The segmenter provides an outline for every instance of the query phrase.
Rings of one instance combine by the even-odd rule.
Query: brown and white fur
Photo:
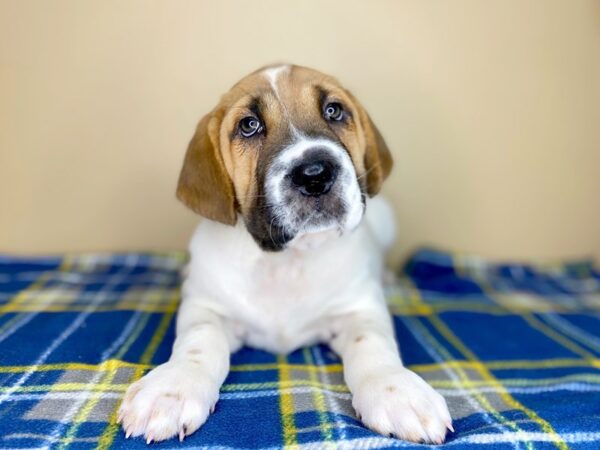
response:
[[[144,436],[149,443],[177,436],[181,439],[197,430],[212,412],[229,369],[230,354],[244,345],[282,353],[319,342],[328,343],[343,361],[345,380],[351,392],[357,416],[373,431],[416,442],[442,443],[452,423],[444,398],[415,373],[403,367],[381,285],[383,253],[394,237],[393,217],[385,201],[375,197],[392,166],[389,149],[362,106],[335,79],[305,67],[281,65],[261,69],[238,82],[200,122],[186,154],[177,190],[178,199],[205,218],[196,230],[190,244],[191,259],[184,285],[171,358],[129,387],[118,414],[127,436]]]

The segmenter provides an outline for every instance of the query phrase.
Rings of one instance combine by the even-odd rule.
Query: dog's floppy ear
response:
[[[351,93],[348,92],[358,111],[358,119],[362,127],[365,137],[365,153],[364,160],[366,175],[367,191],[368,195],[372,197],[380,191],[382,183],[387,177],[392,169],[393,163],[392,157],[388,147],[379,131],[370,118],[366,111]]]
[[[180,174],[176,194],[178,199],[195,212],[209,219],[233,226],[237,219],[235,200],[234,187],[225,167],[222,155],[219,149],[219,131],[222,114],[217,111],[213,111],[204,117],[199,123],[195,133],[188,147]]]

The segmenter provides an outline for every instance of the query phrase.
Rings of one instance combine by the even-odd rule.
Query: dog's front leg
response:
[[[352,403],[357,415],[367,427],[383,435],[396,437],[415,442],[440,443],[444,441],[447,428],[452,430],[452,422],[444,398],[432,388],[419,376],[403,366],[396,343],[390,318],[383,301],[353,313],[337,317],[334,321],[334,336],[330,342],[332,349],[340,355],[343,361],[345,380],[353,396]]]
[[[229,353],[235,345],[221,318],[213,312],[195,304],[193,300],[184,300],[179,310],[177,322],[177,335],[169,361],[157,367],[128,388],[119,411],[118,419],[122,424],[127,437],[143,435],[148,442],[163,440],[178,435],[181,440],[198,429],[205,421],[217,402],[220,388],[229,370]]]

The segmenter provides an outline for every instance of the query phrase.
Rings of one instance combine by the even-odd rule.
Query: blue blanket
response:
[[[416,253],[397,277],[387,283],[386,289],[405,363],[431,383],[447,400],[454,419],[455,433],[449,434],[446,448],[459,449],[549,448],[600,449],[600,275],[589,262],[547,265],[493,264],[475,258],[425,250]],[[180,271],[186,256],[180,253],[145,254],[95,254],[47,258],[0,257],[0,448],[73,448],[71,449],[148,448],[141,438],[126,440],[116,421],[116,411],[126,387],[152,367],[167,360],[174,337],[174,320],[179,299]],[[296,449],[425,447],[377,435],[362,426],[353,413],[338,358],[325,346],[315,346],[284,356],[244,348],[232,356],[232,370],[224,385],[215,413],[201,429],[180,444],[176,439],[151,445],[156,448],[254,449],[287,447]]]

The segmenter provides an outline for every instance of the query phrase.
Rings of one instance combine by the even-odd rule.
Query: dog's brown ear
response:
[[[382,183],[387,177],[391,171],[393,164],[391,153],[381,134],[370,118],[366,111],[351,93],[348,93],[353,101],[359,114],[359,120],[365,136],[365,151],[364,160],[368,195],[372,197],[380,191]]]
[[[225,167],[222,155],[219,149],[219,136],[220,120],[218,112],[213,112],[204,117],[199,123],[195,133],[188,147],[180,174],[176,194],[178,199],[195,212],[209,219],[233,226],[237,219],[235,200],[234,187]]]

